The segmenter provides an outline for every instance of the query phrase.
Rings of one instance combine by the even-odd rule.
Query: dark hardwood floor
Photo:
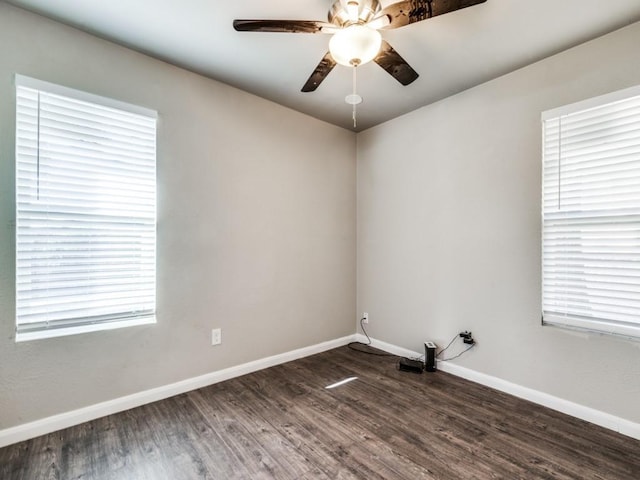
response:
[[[640,442],[624,436],[442,372],[418,374],[397,371],[395,358],[364,355],[344,347],[272,368],[0,449],[0,480],[83,479],[148,479],[152,480],[213,479],[519,479],[640,479]],[[358,379],[331,390],[325,387],[349,376]]]

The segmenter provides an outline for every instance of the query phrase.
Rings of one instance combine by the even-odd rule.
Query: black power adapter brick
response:
[[[424,367],[423,362],[417,360],[413,360],[402,357],[399,362],[398,367],[400,371],[404,371],[416,373],[422,373]]]

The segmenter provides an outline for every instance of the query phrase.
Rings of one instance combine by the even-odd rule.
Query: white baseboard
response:
[[[411,358],[415,358],[423,356],[424,352],[420,353],[401,347],[372,338],[371,341],[371,346],[392,354],[397,355],[403,357]],[[356,334],[356,341],[364,343],[368,343],[367,337],[362,334]]]
[[[443,371],[495,389],[572,416],[595,424],[633,438],[640,440],[640,424],[588,407],[523,386],[449,362],[438,362],[438,368]],[[425,352],[416,352],[371,338],[372,346],[393,354],[410,358],[422,356]],[[361,334],[356,334],[357,341],[366,342],[366,337]]]
[[[270,367],[319,353],[345,345],[355,339],[354,335],[348,336],[276,355],[178,382],[115,399],[17,426],[0,430],[0,448],[12,444],[76,425],[85,422],[133,408],[247,374]]]

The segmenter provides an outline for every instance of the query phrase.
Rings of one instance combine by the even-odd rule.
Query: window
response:
[[[156,202],[156,112],[17,75],[16,80],[16,341],[22,341],[155,322]]]
[[[543,323],[559,325],[640,338],[640,86],[543,113],[543,200],[542,205],[543,227]]]

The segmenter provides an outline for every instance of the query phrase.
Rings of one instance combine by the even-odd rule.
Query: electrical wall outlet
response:
[[[368,324],[369,322],[369,316],[367,312],[364,312],[362,316],[362,321],[364,324]]]
[[[464,332],[460,332],[459,336],[463,338],[463,343],[467,344],[472,345],[476,343],[474,339],[473,338],[472,333],[471,331],[467,331],[465,330]]]
[[[213,346],[221,344],[222,340],[221,333],[221,329],[219,328],[215,328],[217,329],[212,329],[211,334],[211,345]]]

